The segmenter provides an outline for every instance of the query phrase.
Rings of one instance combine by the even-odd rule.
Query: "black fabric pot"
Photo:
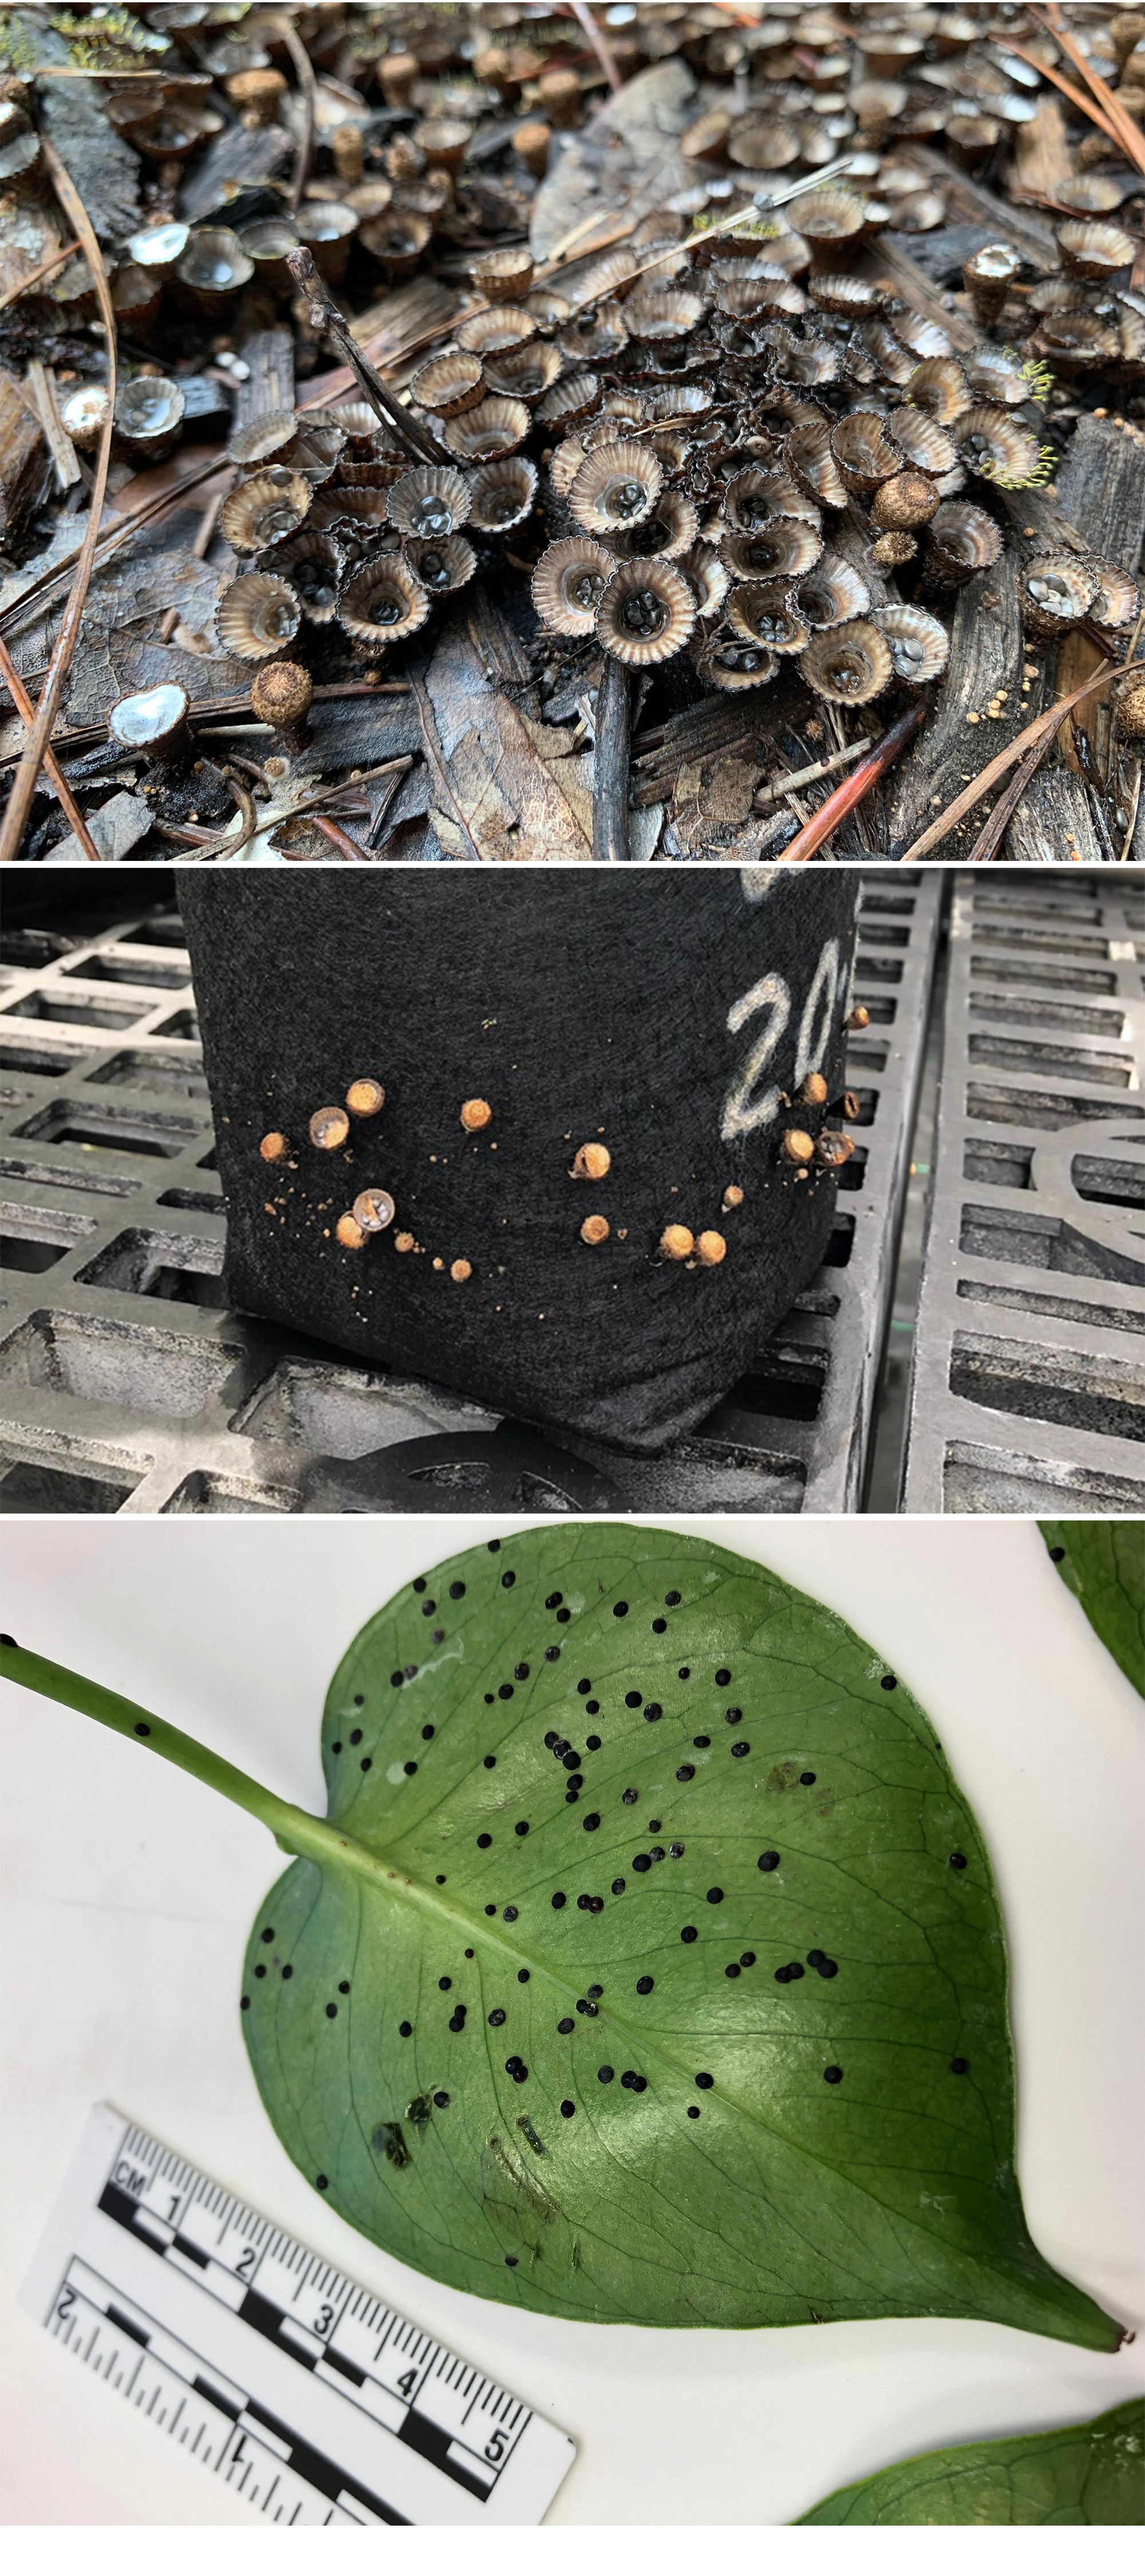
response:
[[[855,902],[852,870],[430,871],[378,868],[179,873],[228,1213],[227,1293],[237,1306],[577,1438],[653,1453],[698,1421],[732,1384],[817,1267],[831,1231],[836,1181],[818,1158],[801,1177],[780,1146],[786,1128],[838,1130]],[[347,1142],[331,1152],[310,1142],[309,1119],[365,1075],[386,1087],[381,1113],[351,1120]],[[351,1250],[337,1240],[337,1221],[370,1186],[392,1195],[395,1221]],[[671,1226],[724,1241],[724,1258],[667,1258],[660,1239]],[[578,1148],[592,1144],[612,1157],[605,1178],[570,1178]],[[826,1104],[795,1101],[806,1075],[826,1077]],[[287,1140],[282,1160],[263,1160],[259,1141],[275,1130]],[[460,1111],[475,1100],[489,1105],[489,1122],[467,1130]],[[605,1240],[581,1239],[590,1216],[608,1221]]]

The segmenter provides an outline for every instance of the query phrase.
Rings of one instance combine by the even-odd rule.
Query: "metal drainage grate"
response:
[[[1145,1504],[1145,1097],[1145,878],[1140,870],[960,873],[955,881],[936,1160],[916,1341],[903,1507],[911,1512],[1137,1512]]]
[[[173,916],[119,925],[78,948],[48,932],[16,935],[0,988],[0,1174],[7,1295],[0,1349],[0,1510],[200,1513],[318,1510],[854,1510],[862,1505],[940,918],[943,871],[872,871],[864,878],[856,991],[871,1015],[847,1062],[863,1111],[827,1261],[749,1373],[699,1430],[657,1462],[572,1458],[551,1439],[439,1387],[359,1362],[225,1309],[221,1285],[224,1221],[186,954]]]

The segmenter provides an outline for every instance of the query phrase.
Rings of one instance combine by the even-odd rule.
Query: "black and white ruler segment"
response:
[[[21,2293],[21,2303],[63,2345],[175,2442],[271,2521],[286,2524],[536,2524],[575,2458],[572,2440],[502,2387],[112,2108],[94,2107]]]

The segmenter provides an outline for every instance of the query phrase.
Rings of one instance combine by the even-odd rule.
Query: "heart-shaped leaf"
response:
[[[1145,2520],[1145,2402],[1137,2398],[1088,2423],[1006,2440],[952,2447],[904,2461],[872,2477],[836,2491],[799,2520],[806,2525],[1050,2524],[1135,2525]]]
[[[903,2313],[979,2315],[1103,2346],[1117,2329],[1041,2260],[1026,2231],[1012,2165],[1012,2075],[1003,1933],[986,1851],[926,1720],[902,1682],[835,1616],[770,1574],[700,1538],[598,1523],[548,1526],[468,1551],[394,1598],[356,1639],[331,1685],[322,1732],[330,1814],[388,1868],[384,1893],[345,1873],[296,1864],[267,1899],[247,1956],[245,2031],[262,2098],[289,2153],[354,2225],[409,2263],[465,2289],[572,2317],[733,2327]]]
[[[17,1652],[3,1667],[143,1738],[264,1817],[294,1860],[260,1909],[243,1971],[243,2022],[256,2081],[286,2151],[351,2224],[405,2262],[457,2287],[542,2312],[595,2321],[746,2327],[904,2314],[976,2316],[1108,2350],[1121,2329],[1044,2261],[1027,2235],[1013,2163],[1013,2079],[1002,1924],[984,1845],[926,1718],[896,1674],[836,1616],[763,1569],[700,1538],[626,1524],[555,1522],[471,1549],[405,1588],[361,1631],[334,1678],[322,1726],[330,1824],[290,1808],[150,1715]]]
[[[1139,1693],[1145,1696],[1145,1549],[1140,1522],[1045,1521],[1038,1523],[1050,1555],[1066,1585],[1078,1599],[1092,1627]]]

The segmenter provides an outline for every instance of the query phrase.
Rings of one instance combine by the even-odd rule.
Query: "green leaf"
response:
[[[1145,1542],[1140,1522],[1110,1522],[1087,1519],[1076,1521],[1045,1521],[1038,1523],[1048,1550],[1065,1584],[1080,1602],[1090,1624],[1138,1692],[1145,1696]]]
[[[799,2519],[803,2524],[828,2525],[1050,2524],[1135,2525],[1145,2520],[1145,2401],[1135,2399],[1090,2422],[1030,2436],[954,2447],[914,2458],[837,2491]]]
[[[2,1668],[142,1739],[262,1816],[295,1859],[260,1909],[243,1972],[243,2027],[262,2099],[288,2154],[352,2225],[406,2263],[454,2286],[545,2314],[656,2325],[746,2327],[899,2315],[982,2317],[1100,2349],[1117,2348],[1120,2328],[1043,2260],[1026,2230],[1013,2163],[1013,2082],[1002,1924],[986,1851],[927,1720],[902,1680],[836,1616],[765,1570],[700,1538],[626,1524],[556,1522],[466,1551],[399,1593],[356,1638],[332,1682],[321,1732],[331,1823],[292,1809],[155,1718],[20,1651],[0,1650]]]

